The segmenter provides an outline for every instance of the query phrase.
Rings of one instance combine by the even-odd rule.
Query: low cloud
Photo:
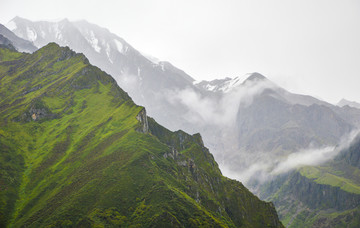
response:
[[[304,166],[315,166],[323,164],[331,160],[343,150],[349,147],[355,138],[360,132],[358,129],[343,137],[337,146],[317,148],[309,148],[294,152],[282,158],[272,156],[268,153],[259,153],[255,159],[252,160],[253,154],[241,153],[242,158],[238,157],[237,160],[243,160],[245,164],[240,165],[241,169],[237,170],[233,169],[232,170],[228,164],[220,164],[221,169],[225,175],[243,182],[246,184],[251,180],[256,180],[260,182],[268,181],[275,176],[285,173]]]
[[[190,87],[182,90],[168,91],[166,96],[171,104],[175,105],[179,104],[187,108],[186,119],[195,124],[208,125],[219,125],[223,127],[227,127],[234,124],[240,106],[247,106],[251,104],[254,98],[262,93],[265,89],[275,87],[275,85],[269,81],[266,80],[262,81],[249,81],[236,88],[234,88],[230,91],[217,97],[204,96]]]
[[[263,152],[252,153],[245,151],[232,151],[219,149],[219,151],[214,149],[212,150],[224,175],[241,181],[246,184],[251,180],[256,180],[260,182],[264,182],[278,175],[285,173],[303,166],[313,166],[320,165],[334,158],[339,152],[350,144],[359,131],[354,131],[342,138],[337,146],[328,146],[319,148],[315,148],[310,145],[308,148],[304,149],[284,155],[275,155],[271,153]],[[188,121],[194,124],[199,130],[203,127],[207,127],[211,125],[215,125],[217,130],[226,129],[225,133],[230,131],[236,120],[240,106],[247,106],[251,105],[254,99],[269,88],[276,88],[276,85],[266,80],[264,81],[249,81],[241,85],[218,97],[205,96],[190,87],[182,90],[168,91],[166,96],[169,102],[173,105],[180,105],[187,110],[184,117]],[[211,132],[216,137],[224,137],[223,132]],[[204,139],[213,139],[211,135],[207,134]],[[225,155],[228,159],[222,159]],[[227,136],[228,139],[234,136]]]
[[[325,148],[314,149],[310,149],[304,150],[290,154],[285,160],[279,162],[271,172],[272,175],[275,175],[287,172],[294,169],[298,168],[302,166],[313,166],[322,164],[327,161],[328,161],[335,156],[338,152],[335,148],[336,147],[323,147]]]

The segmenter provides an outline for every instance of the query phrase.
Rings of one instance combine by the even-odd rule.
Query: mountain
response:
[[[343,150],[343,159],[335,158],[331,150],[337,150],[336,145],[340,144],[344,137],[357,129],[360,117],[358,109],[347,106],[343,107],[338,107],[312,97],[290,93],[267,79],[256,73],[250,75],[243,81],[238,78],[212,82],[206,83],[196,83],[204,88],[223,88],[214,92],[222,94],[224,99],[240,98],[240,104],[235,110],[236,116],[226,130],[214,137],[223,137],[224,146],[218,150],[227,151],[219,162],[225,174],[229,174],[238,179],[245,181],[246,185],[262,199],[273,202],[279,214],[280,219],[286,227],[358,227],[360,223],[360,173],[357,167],[360,149],[354,146]],[[225,105],[217,107],[234,107],[223,101]],[[360,145],[358,138],[353,145]]]
[[[290,158],[301,155],[308,150],[321,151],[325,148],[331,148],[339,144],[343,137],[360,127],[360,110],[349,106],[339,107],[307,95],[295,94],[277,85],[260,73],[250,73],[244,76],[197,82],[183,71],[166,62],[161,62],[145,56],[134,48],[123,39],[106,29],[84,21],[78,21],[72,22],[66,19],[56,22],[34,22],[17,17],[11,21],[14,34],[31,41],[40,48],[50,42],[56,42],[62,45],[66,45],[78,52],[82,52],[88,57],[90,62],[113,75],[118,84],[133,98],[135,102],[145,106],[148,113],[158,122],[171,130],[183,129],[192,134],[198,132],[203,136],[204,144],[209,147],[224,174],[242,181],[249,187],[258,194],[268,182],[297,168],[297,164],[289,167],[285,171],[277,172],[278,165]],[[277,188],[283,187],[282,183],[275,181]],[[270,191],[275,195],[268,194],[266,198],[275,197],[276,192]],[[296,206],[298,201],[294,201],[292,206]],[[331,160],[330,155],[326,160]]]
[[[228,93],[228,92],[244,87],[245,84],[252,84],[263,83],[267,87],[274,89],[276,89],[276,94],[277,92],[279,97],[288,103],[293,104],[299,104],[307,106],[314,104],[323,105],[328,106],[329,104],[325,102],[319,100],[310,96],[291,93],[273,83],[263,75],[257,72],[253,73],[249,73],[245,75],[245,80],[240,79],[243,77],[228,78],[222,79],[216,79],[212,81],[206,81],[196,82],[196,86],[205,90],[216,92]]]
[[[334,146],[339,143],[343,136],[348,134],[359,126],[360,114],[358,110],[338,107],[312,97],[292,93],[278,86],[259,73],[247,74],[245,81],[239,78],[218,80],[207,82],[197,82],[196,85],[218,95],[219,99],[213,102],[215,106],[224,111],[216,117],[224,119],[211,130],[199,127],[200,131],[204,135],[204,140],[214,152],[216,158],[225,173],[246,182],[253,176],[263,178],[259,172],[265,175],[270,172],[277,163],[291,154],[310,148],[321,148],[327,146]]]
[[[148,118],[144,108],[136,105],[128,95],[117,84],[113,78],[98,68],[91,65],[84,55],[75,53],[67,47],[60,47],[53,42],[31,54],[21,53],[5,48],[0,48],[0,190],[0,227],[117,227],[121,226],[162,227],[166,226],[177,227],[282,227],[272,204],[261,201],[251,193],[240,183],[222,176],[217,164],[207,148],[205,147],[199,134],[191,135],[181,131],[172,132],[158,124],[152,118]]]
[[[337,106],[343,107],[344,106],[349,106],[355,108],[360,109],[360,104],[354,101],[349,101],[345,99],[340,100],[337,104]]]
[[[1,23],[0,25],[0,35],[1,35],[9,40],[16,49],[21,52],[26,52],[31,53],[37,50],[37,48],[29,41],[21,38],[17,36],[11,31],[3,25]]]
[[[124,40],[106,29],[82,20],[73,22],[66,19],[56,22],[50,22],[42,21],[34,22],[17,17],[9,22],[14,29],[12,31],[19,36],[32,42],[39,47],[51,42],[56,42],[62,45],[66,45],[78,52],[84,53],[91,63],[112,74],[121,88],[128,92],[135,102],[145,106],[148,112],[152,116],[160,123],[172,130],[183,129],[192,133],[199,132],[203,135],[205,144],[209,146],[222,167],[226,167],[233,171],[228,173],[239,173],[252,163],[244,157],[255,151],[274,153],[280,156],[311,146],[335,145],[341,136],[349,132],[355,127],[360,125],[359,111],[355,110],[346,110],[309,96],[293,94],[278,86],[259,73],[252,73],[247,75],[247,79],[243,81],[240,77],[198,82],[181,70],[166,62],[159,62],[143,55]]]
[[[7,48],[11,50],[16,50],[16,48],[14,47],[12,42],[8,39],[2,35],[0,33],[0,46],[4,48]]]
[[[262,197],[274,201],[283,223],[288,227],[359,227],[360,222],[360,138],[358,135],[353,141],[350,146],[342,150],[335,158],[320,166],[308,166],[300,168],[290,174],[279,177],[266,185],[262,190]]]
[[[34,22],[18,17],[16,17],[8,23],[14,28],[12,31],[19,36],[25,39],[32,41],[37,47],[41,47],[50,42],[55,42],[63,46],[68,46],[78,52],[84,53],[89,59],[92,64],[94,64],[114,76],[120,86],[130,93],[136,102],[143,104],[144,100],[148,101],[147,95],[153,96],[154,91],[161,90],[165,88],[184,88],[192,84],[193,79],[188,75],[182,71],[176,68],[169,63],[160,61],[158,62],[144,56],[140,52],[135,49],[122,38],[110,32],[109,30],[90,23],[84,20],[71,22],[67,18],[56,22],[50,22],[42,21]],[[137,93],[140,89],[143,93]]]

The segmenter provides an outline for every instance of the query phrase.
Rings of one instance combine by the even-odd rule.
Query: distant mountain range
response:
[[[341,136],[347,134],[354,128],[360,125],[359,110],[351,107],[338,107],[309,96],[293,94],[276,85],[260,74],[256,73],[249,74],[247,79],[243,82],[239,77],[233,79],[227,78],[218,80],[197,82],[183,71],[166,62],[158,62],[146,57],[121,38],[106,29],[84,21],[78,21],[72,22],[66,19],[56,22],[49,22],[43,21],[33,22],[22,18],[16,17],[8,23],[15,34],[34,43],[38,48],[50,42],[54,42],[85,54],[92,63],[114,76],[119,85],[138,103],[146,107],[149,114],[162,124],[173,130],[182,129],[192,133],[200,132],[204,138],[204,142],[214,154],[221,167],[225,167],[231,170],[228,174],[240,172],[247,168],[249,163],[247,154],[256,151],[268,152],[280,156],[311,146],[336,145]]]
[[[280,192],[269,190],[263,181],[275,179],[275,188],[283,188],[292,176],[287,172],[298,169],[295,164],[282,173],[276,172],[276,167],[289,157],[300,155],[305,151],[336,147],[342,139],[360,127],[360,110],[356,103],[344,101],[334,105],[307,95],[294,94],[280,87],[259,73],[250,73],[244,77],[228,78],[197,82],[183,71],[164,61],[158,61],[143,55],[124,40],[106,29],[84,21],[72,22],[66,19],[56,22],[39,21],[35,22],[16,17],[7,24],[17,36],[32,42],[39,48],[50,42],[54,42],[85,54],[91,63],[113,75],[120,87],[127,91],[135,102],[145,106],[149,115],[161,124],[172,130],[183,129],[191,133],[200,132],[206,145],[214,155],[224,174],[245,182],[260,194],[261,189],[268,193],[261,195],[268,199],[274,199],[277,204],[276,195],[287,197],[288,190]],[[286,220],[291,216],[298,215],[293,211],[281,211],[282,218]],[[276,175],[283,177],[281,182]],[[296,176],[302,172],[295,171]],[[332,157],[326,159],[331,161]]]
[[[20,37],[31,41],[39,48],[50,42],[55,42],[62,46],[68,46],[75,51],[83,53],[88,57],[91,63],[96,65],[112,75],[117,81],[119,85],[132,95],[132,98],[138,103],[143,104],[152,100],[148,97],[154,97],[154,91],[160,91],[166,88],[184,88],[191,85],[194,80],[182,71],[174,67],[169,62],[153,62],[138,51],[120,37],[103,28],[85,21],[78,21],[72,22],[66,19],[61,20],[57,22],[48,22],[44,21],[34,22],[22,18],[16,17],[9,22],[14,33]]]
[[[360,109],[360,103],[353,101],[349,101],[345,99],[340,100],[337,104],[337,105],[341,107],[345,106],[349,106],[355,108]]]

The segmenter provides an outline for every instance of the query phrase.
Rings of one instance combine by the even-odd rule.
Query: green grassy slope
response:
[[[305,177],[310,179],[319,184],[329,185],[334,187],[338,187],[342,190],[351,193],[360,194],[360,169],[350,166],[345,166],[344,164],[332,162],[323,166],[311,167],[304,167],[299,170],[300,174]]]
[[[223,177],[212,156],[202,143],[200,135],[191,136],[182,131],[172,132],[159,125],[151,118],[147,119],[145,109],[134,104],[127,94],[119,88],[113,78],[90,64],[84,56],[52,43],[32,54],[17,53],[6,49],[0,49],[0,223],[0,227],[179,227],[281,227],[275,210],[272,204],[261,201],[247,190],[241,183]]]
[[[360,155],[360,140],[359,138],[348,148],[343,150],[336,158],[329,162],[320,166],[309,166],[300,168],[288,176],[279,178],[265,187],[268,195],[267,199],[274,201],[283,224],[288,227],[360,227],[360,170],[358,166],[358,162]],[[276,188],[275,186],[281,186]]]

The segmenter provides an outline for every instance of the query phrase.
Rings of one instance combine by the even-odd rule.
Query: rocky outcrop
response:
[[[137,130],[143,133],[148,133],[149,131],[148,121],[147,119],[146,110],[147,109],[143,108],[136,117],[136,118],[141,124],[141,125]]]
[[[163,157],[168,160],[174,160],[177,166],[171,171],[177,179],[185,179],[185,192],[198,203],[207,208],[211,208],[224,216],[228,215],[235,223],[239,227],[250,227],[251,225],[245,222],[252,220],[254,214],[261,214],[260,217],[264,215],[269,219],[267,223],[259,224],[256,227],[283,227],[278,218],[274,205],[267,202],[260,202],[258,198],[254,196],[239,182],[222,177],[221,172],[211,153],[204,145],[201,135],[197,134],[192,135],[180,130],[175,132],[171,132],[158,124],[152,118],[148,118],[149,128],[150,133],[155,136],[169,147],[169,150],[164,153]],[[213,200],[208,200],[205,194],[213,194]],[[243,210],[250,207],[250,210]],[[217,199],[220,204],[216,203]],[[207,193],[202,189],[206,189]],[[226,197],[221,197],[226,194]]]
[[[41,99],[42,98],[37,98],[33,100],[28,109],[23,115],[15,119],[15,120],[19,121],[23,121],[27,122],[32,121],[47,120],[56,118],[60,115],[51,112],[51,111],[47,106]],[[41,86],[38,87],[41,88]]]
[[[43,118],[47,116],[48,114],[46,110],[44,109],[39,109],[31,108],[29,111],[31,118],[35,121]]]

